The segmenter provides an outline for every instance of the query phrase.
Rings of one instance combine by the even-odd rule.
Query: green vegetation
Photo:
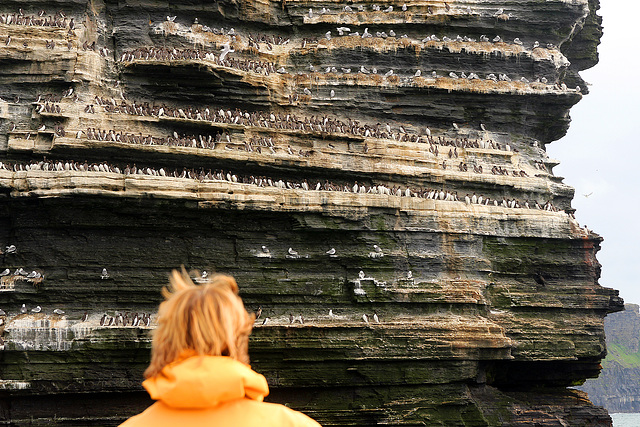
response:
[[[616,362],[620,365],[624,367],[640,367],[640,352],[633,352],[627,348],[619,344],[611,343],[607,345],[608,354],[602,364],[605,369],[611,362]]]

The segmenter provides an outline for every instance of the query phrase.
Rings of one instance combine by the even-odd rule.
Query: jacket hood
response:
[[[267,382],[264,376],[255,372],[247,365],[226,356],[186,355],[177,361],[165,366],[159,374],[144,381],[143,385],[150,395],[152,399],[161,401],[167,405],[176,408],[210,408],[231,400],[241,399],[246,397],[261,402],[269,392]]]

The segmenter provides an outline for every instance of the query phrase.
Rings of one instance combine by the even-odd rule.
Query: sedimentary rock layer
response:
[[[115,425],[150,403],[140,386],[161,291],[170,269],[180,267],[235,275],[248,310],[262,309],[251,340],[252,365],[267,376],[274,400],[305,411],[325,425],[610,425],[606,410],[592,406],[584,394],[565,388],[597,375],[604,352],[603,317],[623,307],[616,291],[599,286],[597,253],[602,238],[576,223],[571,206],[573,191],[551,170],[558,162],[547,157],[544,146],[566,133],[569,110],[587,89],[577,72],[596,63],[600,30],[596,1],[445,2],[433,1],[393,4],[313,2],[81,1],[3,3],[0,16],[0,215],[2,351],[0,355],[2,421],[9,424]]]

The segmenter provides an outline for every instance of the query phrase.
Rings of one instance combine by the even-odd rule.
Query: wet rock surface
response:
[[[169,271],[178,266],[235,275],[248,310],[262,309],[251,340],[252,365],[267,377],[272,391],[269,399],[302,410],[326,425],[611,425],[606,410],[592,405],[583,393],[566,388],[598,375],[605,352],[603,317],[623,307],[616,291],[598,285],[600,236],[580,226],[572,216],[573,189],[552,173],[557,161],[547,157],[544,145],[563,136],[569,124],[569,110],[587,90],[577,72],[596,64],[600,30],[597,1],[441,2],[394,4],[312,2],[68,1],[3,2],[0,9],[0,304],[2,339],[0,355],[0,420],[6,425],[115,425],[150,404],[140,384],[148,359],[156,308]]]

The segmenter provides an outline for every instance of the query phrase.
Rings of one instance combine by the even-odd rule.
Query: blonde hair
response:
[[[247,364],[249,363],[248,342],[255,316],[248,314],[238,293],[238,285],[233,277],[220,274],[215,275],[201,285],[195,285],[183,267],[181,271],[173,270],[170,276],[170,286],[162,291],[165,301],[160,304],[158,315],[158,326],[153,333],[151,363],[144,373],[145,379],[157,374],[168,364],[177,360],[186,349],[199,355],[228,356]]]

